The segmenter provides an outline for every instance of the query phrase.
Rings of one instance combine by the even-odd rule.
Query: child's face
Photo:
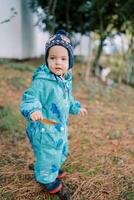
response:
[[[51,47],[49,51],[48,58],[48,64],[50,71],[52,71],[54,74],[62,76],[68,71],[69,65],[69,58],[67,49],[61,46],[57,45],[52,47]]]

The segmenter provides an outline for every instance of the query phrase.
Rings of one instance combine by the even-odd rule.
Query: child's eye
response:
[[[62,60],[64,61],[68,59],[63,57]]]
[[[51,60],[54,60],[54,57],[50,57]]]

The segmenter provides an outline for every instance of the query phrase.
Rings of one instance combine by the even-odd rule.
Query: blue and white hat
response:
[[[48,66],[47,60],[48,58],[48,53],[50,48],[56,45],[59,45],[67,49],[68,50],[69,58],[69,69],[71,69],[73,67],[74,61],[73,48],[69,38],[67,36],[67,32],[61,29],[62,30],[57,31],[55,35],[50,37],[48,41],[46,42],[45,51],[45,61]]]

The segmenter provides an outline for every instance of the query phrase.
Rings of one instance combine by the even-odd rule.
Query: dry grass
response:
[[[123,85],[110,89],[103,85],[103,87],[95,78],[90,78],[89,83],[89,87],[84,84],[80,69],[76,67],[75,72],[74,86],[75,96],[82,101],[81,102],[87,106],[88,112],[88,116],[84,118],[70,116],[69,130],[70,154],[67,161],[63,167],[68,173],[68,175],[65,181],[69,188],[72,196],[71,197],[72,200],[134,200],[134,148],[133,144],[134,140],[134,120],[133,116],[134,110],[134,93],[132,88]],[[0,199],[5,200],[44,200],[58,200],[58,197],[48,195],[39,184],[35,182],[33,175],[33,171],[29,170],[28,165],[34,161],[33,155],[29,144],[27,138],[16,138],[8,139],[8,135],[3,132],[0,141]],[[1,83],[3,87],[0,90],[1,95],[0,100],[1,105],[9,104],[17,111],[23,89],[22,87],[17,88],[12,85],[8,85],[9,80],[20,76],[23,78],[27,77],[26,81],[26,85],[28,85],[30,81],[31,72],[21,72],[14,69],[8,69],[1,65]],[[24,120],[20,117],[21,122],[24,124]],[[22,126],[23,134],[24,136],[24,126]]]

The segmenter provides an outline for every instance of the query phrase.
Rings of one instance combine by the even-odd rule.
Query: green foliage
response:
[[[113,140],[114,139],[120,139],[121,138],[121,134],[119,130],[116,130],[116,131],[109,133],[108,139],[112,140],[111,139]]]
[[[64,167],[63,167],[65,171],[71,174],[75,172],[76,171],[86,176],[91,176],[95,175],[101,171],[100,166],[95,167],[88,169],[84,166],[80,165],[80,163],[76,163],[72,165],[64,165]]]
[[[42,0],[30,0],[29,4],[33,11],[37,13],[38,18],[37,25],[41,26],[43,30],[47,30],[53,33],[59,28],[63,28],[72,33],[80,32],[80,33],[89,35],[90,32],[94,32],[99,35],[100,43],[95,59],[93,63],[93,69],[98,65],[101,55],[104,41],[108,36],[112,36],[120,32],[126,33],[127,32],[134,33],[134,5],[133,0],[127,0],[129,1],[121,0],[106,1],[104,0],[76,0],[72,1],[68,0],[66,2],[58,0],[51,1],[47,0],[46,1]],[[44,12],[39,12],[38,8],[40,6]]]
[[[66,2],[58,0],[51,1],[47,0],[46,1],[40,0],[30,0],[29,4],[33,11],[37,13],[38,19],[37,23],[44,31],[48,30],[49,32],[54,33],[58,28],[63,28],[71,33],[76,33],[78,32],[82,34],[87,34],[89,37],[90,31],[98,34],[100,40],[100,44],[96,53],[92,66],[91,72],[95,75],[95,69],[97,65],[98,67],[99,62],[102,52],[104,42],[107,37],[111,37],[118,33],[131,33],[131,35],[134,35],[134,5],[133,0],[127,0],[129,1],[121,0],[106,1],[104,0],[76,0],[72,1],[68,0]],[[119,74],[122,71],[118,71],[119,73],[115,73],[116,78],[118,81]],[[43,12],[39,12],[38,7],[42,8]],[[132,78],[131,82],[133,82],[133,76]]]
[[[14,200],[13,195],[11,191],[7,192],[2,192],[4,191],[0,190],[0,199],[3,200]]]
[[[0,110],[0,135],[5,134],[6,134],[10,137],[11,137],[17,134],[21,133],[21,122],[19,120],[19,116],[8,106],[2,107],[1,105]]]
[[[36,67],[32,65],[25,62],[19,62],[21,63],[14,62],[10,60],[6,59],[0,59],[0,64],[4,65],[8,68],[14,69],[22,72],[29,71],[29,72],[33,72],[33,71],[35,68]]]
[[[78,65],[86,65],[87,61],[87,60],[84,56],[80,55],[78,56],[74,56],[75,60],[75,64]]]
[[[124,79],[123,77],[124,82],[130,85],[134,86],[134,55],[130,57],[127,63],[124,74]]]
[[[8,83],[14,87],[19,90],[21,89],[25,89],[26,87],[26,79],[22,77],[15,77],[13,78],[8,80]]]
[[[8,60],[4,59],[0,59],[0,64],[7,64],[8,62]]]
[[[117,165],[118,164],[122,164],[124,161],[122,157],[114,156],[112,158],[112,163]]]
[[[113,70],[112,73],[112,79],[117,82],[118,82],[119,77],[120,75],[120,71],[121,67],[119,63],[115,62],[117,63],[114,63],[114,66],[112,70]]]
[[[134,200],[134,192],[130,191],[125,191],[120,195],[119,200]]]
[[[133,20],[134,16],[134,11],[133,13],[134,7],[133,0],[127,0],[129,1],[121,0],[106,1],[104,0],[76,0],[72,1],[68,0],[66,2],[58,0],[51,1],[47,0],[46,1],[42,0],[30,0],[29,6],[33,9],[33,11],[37,13],[38,17],[38,21],[37,25],[41,23],[46,25],[44,29],[44,30],[48,29],[51,33],[52,27],[54,25],[54,29],[63,28],[64,28],[70,31],[85,33],[92,31],[96,31],[102,35],[102,31],[104,31],[103,35],[107,32],[111,33],[111,30],[115,29],[118,31],[126,31],[126,26],[131,26],[129,23],[134,24]],[[38,9],[39,5],[43,10],[44,14],[39,13]]]
[[[22,72],[27,71],[34,72],[32,71],[36,68],[33,66],[28,64],[22,63],[11,63],[13,62],[9,63],[6,65],[9,69],[10,68],[21,71]]]

